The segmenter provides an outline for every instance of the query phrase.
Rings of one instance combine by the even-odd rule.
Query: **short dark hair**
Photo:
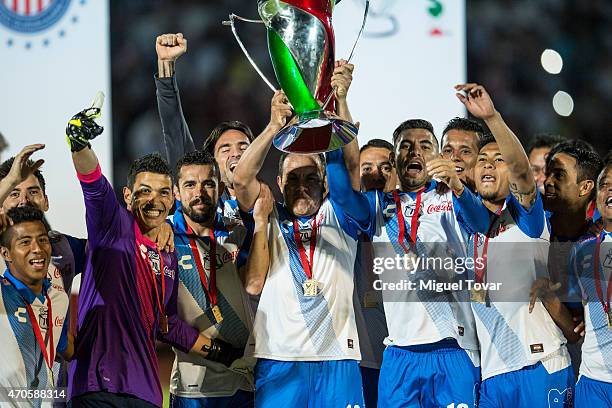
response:
[[[612,164],[612,150],[609,150],[605,156],[604,155],[603,162],[606,167],[607,166],[611,164]]]
[[[279,159],[278,172],[278,177],[282,177],[283,166],[288,156],[293,155],[298,155],[295,153],[291,153],[283,152],[280,157]],[[313,154],[313,155],[318,157],[323,173],[323,177],[325,174],[325,167],[326,163],[325,156],[323,153],[315,153],[317,154]]]
[[[136,177],[139,173],[148,172],[165,175],[172,177],[172,174],[169,166],[165,160],[157,153],[151,153],[153,154],[148,154],[136,160],[130,165],[127,178],[127,183],[129,190],[133,189]]]
[[[254,141],[254,136],[252,131],[249,126],[239,121],[225,121],[220,123],[212,130],[210,134],[205,140],[203,144],[202,149],[214,156],[214,149],[215,145],[223,133],[229,130],[236,130],[241,132],[245,134],[250,142]]]
[[[370,139],[365,145],[360,148],[360,154],[364,151],[369,148],[384,148],[390,150],[392,153],[394,150],[393,145],[389,142],[385,140],[381,139]]]
[[[210,153],[206,151],[200,150],[195,150],[186,154],[180,159],[178,161],[175,168],[175,181],[178,186],[179,177],[181,168],[188,165],[209,165],[213,167],[213,173],[218,179],[220,175],[220,171],[217,163]]]
[[[552,148],[547,157],[546,162],[546,168],[550,168],[550,162],[556,154],[563,153],[572,157],[576,160],[577,178],[577,182],[588,180],[596,181],[599,174],[603,166],[603,162],[600,156],[593,150],[589,148],[590,145],[578,140],[573,141],[568,141],[558,144]]]
[[[527,146],[526,152],[528,157],[534,149],[541,148],[548,148],[552,149],[556,145],[565,141],[567,141],[567,138],[558,134],[548,133],[536,133],[529,142]]]
[[[4,179],[9,173],[14,162],[15,157],[11,157],[3,162],[0,166],[0,180]],[[44,195],[46,193],[46,183],[42,173],[38,168],[33,174],[38,180]],[[27,165],[32,165],[35,163],[31,160],[28,160]]]
[[[439,143],[435,135],[433,125],[429,121],[422,119],[410,119],[403,122],[394,130],[393,135],[393,144],[397,143],[397,139],[402,132],[409,129],[421,129],[428,130],[433,136],[439,148]]]
[[[478,122],[474,120],[467,118],[455,117],[449,121],[445,128],[443,132],[443,136],[451,130],[458,130],[475,132],[479,140],[485,132],[483,126]]]
[[[479,144],[478,147],[479,151],[483,149],[482,148],[491,143],[498,143],[492,134],[487,132],[482,135],[479,140]]]
[[[49,228],[44,218],[44,213],[40,210],[34,207],[25,205],[27,206],[16,207],[12,208],[7,211],[7,216],[11,219],[12,223],[0,236],[0,246],[9,247],[10,243],[10,231],[13,226],[26,222],[40,221],[44,226],[47,233],[49,232]]]

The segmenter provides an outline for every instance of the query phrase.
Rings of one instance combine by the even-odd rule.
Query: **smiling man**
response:
[[[458,177],[473,191],[475,185],[473,171],[476,161],[478,153],[479,141],[484,134],[484,130],[478,122],[470,119],[456,117],[449,122],[444,130],[441,142],[442,146],[442,156],[453,161]]]
[[[22,406],[21,402],[11,402],[12,398],[8,398],[7,390],[21,388],[32,390],[50,390],[56,386],[52,369],[56,354],[61,354],[66,360],[72,357],[72,342],[68,342],[66,315],[68,307],[68,296],[64,290],[60,275],[50,272],[51,246],[41,210],[28,206],[9,209],[7,214],[0,215],[3,232],[0,238],[1,252],[8,266],[0,280],[0,339],[3,349],[3,361],[0,365],[0,398],[10,406]],[[33,398],[28,401],[33,406],[40,406],[42,398]]]
[[[231,360],[242,357],[252,328],[252,316],[247,297],[238,272],[239,262],[238,252],[249,248],[241,248],[240,238],[236,236],[236,229],[229,229],[217,209],[217,202],[221,186],[219,168],[211,155],[204,151],[192,151],[178,161],[175,171],[175,198],[180,202],[180,206],[170,219],[175,235],[175,245],[179,258],[179,282],[178,293],[179,316],[202,333],[232,351]],[[171,406],[175,408],[207,407],[216,408],[245,408],[253,406],[253,359],[246,358],[238,360],[231,369],[218,362],[212,361],[201,362],[197,357],[175,349],[175,361],[170,381]]]
[[[471,235],[469,245],[474,259],[483,258],[485,265],[474,268],[474,279],[478,282],[501,283],[502,291],[471,290],[471,299],[481,351],[482,379],[479,407],[490,408],[511,405],[548,408],[554,398],[561,406],[570,407],[573,382],[573,373],[564,335],[576,340],[572,319],[567,309],[549,310],[540,300],[531,306],[529,296],[532,284],[539,278],[548,277],[546,265],[549,246],[549,235],[542,203],[527,156],[519,140],[505,123],[483,86],[476,84],[463,84],[455,87],[458,98],[472,115],[484,121],[494,137],[483,138],[474,172],[477,190],[482,200],[483,210],[490,216],[490,225],[486,232]]]
[[[74,166],[84,194],[88,235],[87,264],[83,277],[79,299],[78,329],[74,363],[70,366],[69,389],[72,407],[116,406],[149,407],[162,405],[162,393],[158,371],[155,340],[163,341],[186,353],[192,352],[214,361],[226,361],[228,350],[185,323],[177,316],[178,270],[176,252],[160,252],[153,240],[163,225],[174,202],[170,171],[165,161],[158,155],[146,155],[130,165],[127,185],[123,191],[127,210],[121,206],[109,182],[102,174],[98,160],[89,143],[104,130],[93,120],[101,115],[98,106],[77,113],[69,122],[66,130]]]
[[[585,335],[582,351],[581,375],[576,385],[575,408],[582,408],[612,406],[612,313],[609,292],[606,290],[612,283],[612,164],[608,163],[598,177],[596,201],[598,210],[603,220],[604,228],[601,233],[584,240],[575,247],[570,259],[570,290],[575,299],[581,299],[584,306]]]

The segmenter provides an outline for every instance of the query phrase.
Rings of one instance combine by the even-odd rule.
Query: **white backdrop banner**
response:
[[[4,71],[0,78],[0,130],[11,147],[2,154],[2,161],[13,155],[25,145],[33,143],[46,143],[46,149],[33,155],[33,159],[44,158],[46,163],[41,167],[46,180],[50,207],[47,217],[54,229],[81,237],[86,237],[83,198],[72,164],[69,148],[65,140],[65,126],[71,115],[88,106],[98,89],[107,94],[101,122],[106,131],[94,143],[104,174],[111,180],[112,162],[111,157],[112,135],[110,119],[110,74],[109,11],[108,0],[0,0],[0,61]]]
[[[447,122],[454,117],[465,115],[465,110],[455,96],[453,86],[466,80],[465,0],[371,0],[368,21],[352,62],[356,65],[353,83],[349,92],[349,102],[353,119],[361,122],[359,137],[360,145],[375,137],[391,141],[393,131],[403,120],[419,118],[432,122],[438,140]],[[365,0],[342,0],[334,10],[333,23],[336,35],[336,59],[347,58],[362,22]]]

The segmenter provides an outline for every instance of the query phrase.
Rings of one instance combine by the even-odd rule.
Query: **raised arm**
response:
[[[183,113],[178,86],[175,75],[175,66],[177,59],[187,51],[187,42],[182,33],[176,34],[166,34],[158,36],[156,40],[156,51],[158,59],[158,74],[155,80],[157,93],[157,101],[167,159],[171,169],[175,168],[176,162],[187,153],[195,150],[195,146]]]
[[[72,117],[66,128],[66,135],[72,154],[73,163],[82,188],[85,201],[87,230],[88,230],[89,245],[94,247],[101,239],[115,237],[127,232],[132,227],[121,220],[121,207],[111,185],[106,178],[102,175],[98,160],[89,142],[103,132],[103,127],[99,126],[95,121],[100,115],[103,98],[103,94],[99,92],[91,108],[83,110]]]
[[[9,172],[0,182],[0,203],[4,202],[15,188],[41,167],[45,160],[41,159],[34,162],[29,160],[33,153],[44,148],[45,144],[33,144],[24,147],[16,156]]]
[[[348,91],[352,82],[352,74],[354,70],[354,65],[349,63],[345,60],[335,61],[335,68],[331,80],[331,86],[335,89],[336,101],[336,110],[339,117],[352,123],[353,121],[347,102],[347,97]],[[358,140],[356,139],[343,147],[343,151],[345,163],[350,176],[352,188],[357,191],[361,189],[361,184],[359,162],[360,154]]]
[[[243,269],[243,274],[242,279],[247,293],[251,295],[257,295],[261,294],[267,275],[270,263],[270,259],[268,241],[268,225],[269,217],[274,205],[274,200],[268,185],[262,184],[262,189],[260,194],[255,203],[253,211],[254,231],[249,253],[246,265]]]
[[[281,91],[276,91],[272,99],[271,106],[271,118],[269,123],[262,133],[251,143],[240,159],[234,171],[234,179],[233,184],[237,199],[242,209],[247,210],[251,209],[260,193],[260,183],[256,177],[262,167],[271,146],[274,137],[277,133],[285,124],[287,120],[292,114],[291,107],[285,94]]]
[[[340,215],[344,215],[358,224],[358,229],[363,230],[368,230],[374,214],[373,202],[372,204],[365,195],[353,189],[350,180],[350,176],[347,170],[342,150],[335,150],[326,154],[326,164],[327,180],[329,188],[329,196],[335,208],[340,210]]]
[[[491,98],[483,86],[473,83],[456,85],[457,97],[466,107],[471,114],[485,122],[495,139],[508,168],[510,190],[522,207],[529,210],[536,200],[536,183],[526,154],[518,138],[506,124],[501,115],[495,108]],[[466,92],[464,94],[458,92]]]

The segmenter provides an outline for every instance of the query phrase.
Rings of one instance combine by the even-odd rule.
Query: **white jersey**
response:
[[[498,286],[488,291],[488,303],[472,302],[481,350],[482,379],[518,370],[527,366],[542,362],[550,374],[569,366],[570,360],[565,345],[566,339],[539,299],[535,304],[533,311],[529,314],[529,295],[533,282],[540,277],[548,277],[547,265],[550,235],[547,226],[539,192],[536,201],[528,212],[523,208],[513,195],[508,196],[500,213],[492,217],[493,223],[490,229],[486,266],[486,284]],[[478,257],[482,257],[486,239],[486,234],[478,234],[477,247]],[[474,257],[474,236],[472,234],[469,246]]]
[[[599,296],[596,287],[594,271],[594,256],[597,244],[597,237],[593,236],[577,244],[572,252],[570,259],[570,291],[577,294],[582,298],[584,306],[585,333],[584,342],[582,346],[582,362],[580,368],[580,374],[595,380],[612,383],[612,330],[608,326],[608,322]],[[604,231],[600,236],[599,263],[598,273],[604,302],[610,277],[612,273],[612,233]]]
[[[238,229],[227,230],[219,214],[215,225],[216,251],[216,269],[217,303],[223,319],[218,324],[213,314],[210,299],[204,291],[194,253],[190,246],[190,238],[186,233],[186,225],[182,212],[177,211],[171,219],[174,227],[179,270],[178,303],[178,316],[188,324],[196,328],[207,337],[218,338],[231,344],[235,347],[244,349],[249,338],[253,319],[247,296],[237,270],[236,262],[243,239],[242,232]],[[222,364],[187,354],[175,349],[176,356],[171,374],[170,391],[173,395],[191,398],[233,396],[237,390],[254,391],[253,369],[255,360],[251,358],[242,358],[235,361],[229,369]],[[192,240],[197,247],[207,282],[210,282],[210,242],[208,237]]]
[[[335,208],[330,199],[326,199],[315,216],[317,227],[312,278],[319,282],[319,295],[312,297],[305,296],[303,286],[306,277],[293,235],[293,222],[298,222],[299,233],[310,264],[310,241],[314,217],[295,221],[280,204],[276,205],[270,217],[269,230],[270,266],[255,318],[254,329],[255,344],[254,357],[285,361],[316,361],[350,359],[359,360],[361,356],[353,306],[353,269],[357,246],[357,232],[352,230],[351,224],[343,213]]]
[[[384,344],[398,346],[407,346],[433,343],[449,338],[456,339],[459,345],[468,352],[474,364],[478,365],[478,343],[476,338],[474,318],[468,302],[467,290],[437,292],[427,287],[427,282],[457,282],[463,280],[468,274],[461,268],[439,269],[431,266],[415,270],[384,271],[379,275],[384,283],[397,283],[400,278],[412,281],[416,287],[399,290],[383,290],[384,307],[389,334]],[[460,229],[453,203],[453,195],[450,191],[441,194],[436,191],[437,184],[433,180],[422,194],[418,217],[417,241],[416,250],[419,257],[424,257],[455,260],[466,257],[466,234]],[[376,228],[373,232],[374,258],[388,258],[397,255],[404,256],[405,251],[398,243],[399,227],[395,201],[392,193],[378,193],[378,203],[376,211]],[[412,217],[415,212],[417,193],[398,192],[407,233],[409,236]]]
[[[53,382],[59,368],[58,363],[53,366],[53,376],[49,371],[33,329],[26,304],[28,302],[41,330],[41,334],[49,351],[49,308],[47,298],[42,294],[34,295],[29,288],[11,275],[8,269],[0,279],[0,337],[3,355],[1,359],[0,370],[0,388],[4,389],[0,394],[4,393],[8,389],[20,388],[34,390],[46,390],[54,388]],[[50,264],[47,278],[43,283],[43,293],[46,293],[51,303],[53,330],[53,342],[52,346],[55,354],[66,349],[67,341],[67,327],[66,316],[68,308],[68,296],[63,287],[63,281],[60,273],[54,266]],[[20,402],[5,402],[0,405],[5,406],[16,406],[52,407],[50,402],[41,403],[41,400],[31,399],[30,403]],[[6,395],[0,395],[3,401],[10,401]]]

